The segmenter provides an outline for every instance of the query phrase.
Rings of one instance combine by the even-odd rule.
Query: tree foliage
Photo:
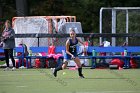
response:
[[[28,6],[29,15],[26,16],[48,16],[50,15],[55,16],[68,15],[75,16],[77,17],[77,21],[81,22],[82,24],[83,31],[86,32],[99,33],[99,11],[101,7],[126,7],[130,6],[132,7],[136,7],[140,6],[140,0],[27,0]],[[3,13],[2,18],[11,19],[13,18],[11,17],[17,16],[16,12],[16,5],[15,0],[0,0],[0,7],[3,11],[1,12]],[[108,17],[112,16],[108,13],[106,13],[104,24],[105,24],[104,30],[105,29],[108,31],[112,30],[108,27],[108,25],[111,26],[111,25],[109,21],[112,20]],[[120,30],[125,30],[120,27],[119,31]],[[130,27],[134,28],[133,25]],[[137,25],[139,24],[134,24]]]

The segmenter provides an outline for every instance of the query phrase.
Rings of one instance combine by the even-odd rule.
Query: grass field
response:
[[[0,65],[6,64],[5,63],[5,61],[0,61]]]
[[[18,69],[15,71],[3,71],[3,69],[0,69],[0,93],[140,93],[140,69],[131,69],[119,70],[99,69],[88,69],[86,68],[82,70],[86,78],[84,79],[80,79],[77,74],[77,71],[75,70],[69,70],[67,69],[59,72],[57,78],[54,78],[51,74],[50,69]],[[62,74],[64,72],[67,74]]]

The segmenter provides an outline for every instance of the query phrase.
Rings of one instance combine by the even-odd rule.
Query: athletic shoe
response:
[[[27,68],[23,66],[19,67],[21,69]]]
[[[82,78],[85,78],[83,75],[83,74],[78,77]]]
[[[55,68],[50,68],[50,69],[53,75],[54,69]]]
[[[11,68],[7,67],[3,70],[6,71],[11,70],[9,69]]]
[[[15,71],[17,69],[14,67],[13,66],[12,71]]]

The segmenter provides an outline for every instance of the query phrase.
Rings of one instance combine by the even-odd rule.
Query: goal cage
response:
[[[41,37],[38,40],[37,35],[40,34],[62,34],[60,33],[66,34],[70,32],[68,31],[72,28],[74,28],[77,34],[78,33],[83,33],[82,30],[81,24],[80,22],[76,22],[76,17],[74,16],[32,16],[30,17],[13,17],[12,22],[13,29],[15,30],[15,34],[30,34],[35,33],[36,35],[36,37],[31,38],[27,37],[23,38],[16,38],[16,46],[18,46],[18,44],[22,42],[26,44],[28,46],[26,47],[37,46],[48,46],[53,43],[54,43],[55,46],[61,46],[65,45],[65,41],[68,39],[64,37],[61,38],[51,37]]]
[[[99,20],[100,24],[99,22],[100,28],[99,26],[100,32],[100,34],[105,33],[111,33],[115,34],[115,33],[119,34],[124,33],[129,34],[138,33],[139,35],[140,29],[140,7],[108,7],[110,8],[106,7],[102,7],[100,10],[100,16]],[[100,40],[100,44],[105,40],[110,41],[112,44],[112,46],[119,46],[123,44],[123,42],[127,42],[129,46],[136,46],[140,45],[140,43],[134,42],[137,41],[140,39],[139,37],[108,37],[104,38],[100,37],[99,40]]]

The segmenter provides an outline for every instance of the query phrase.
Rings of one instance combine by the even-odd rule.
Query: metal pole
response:
[[[39,35],[37,34],[34,36],[37,38],[38,42],[38,44],[37,44],[39,48]]]
[[[100,34],[102,34],[102,14],[103,8],[101,8],[100,11],[100,20],[99,18],[100,22],[99,20],[100,24],[100,29],[99,27],[100,31]],[[102,37],[98,38],[100,39],[100,46],[102,43]]]
[[[129,19],[128,12],[128,8],[126,11],[126,33],[129,33],[128,29],[129,27]],[[128,44],[128,37],[126,37],[126,41]]]
[[[116,10],[114,9],[112,9],[112,32],[113,34],[116,33]],[[112,37],[112,46],[116,46],[116,38],[114,37]]]
[[[37,37],[38,39],[38,48],[39,46],[39,37]]]

